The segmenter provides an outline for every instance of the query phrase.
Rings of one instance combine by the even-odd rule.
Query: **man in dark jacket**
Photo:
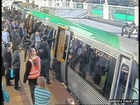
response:
[[[22,41],[24,49],[24,61],[26,61],[27,51],[29,49],[31,44],[30,39],[31,33],[29,33],[23,37]]]
[[[13,28],[16,27],[16,21],[14,20],[12,20],[12,22],[10,26],[10,32],[15,29]]]
[[[51,58],[50,51],[50,47],[47,41],[47,39],[46,35],[42,35],[44,36],[42,37],[43,43],[42,41],[38,50],[38,56],[40,57],[41,61],[41,75],[45,77],[47,81],[47,84],[52,84],[50,82],[49,75],[49,71]]]
[[[18,31],[18,27],[14,27],[14,29],[11,33],[11,41],[13,44],[13,54],[17,46],[21,43],[21,39],[17,31]]]
[[[6,77],[5,75],[6,79],[6,85],[9,86],[14,86],[10,84],[9,71],[11,69],[11,65],[12,57],[10,49],[11,51],[11,45],[9,42],[5,47],[4,53],[3,58],[4,56],[4,64],[6,71]]]
[[[15,91],[18,90],[20,90],[20,87],[18,87],[18,82],[20,78],[20,57],[19,52],[20,54],[21,50],[20,46],[17,46],[15,51],[14,52],[12,59],[12,69],[14,70],[15,76],[15,82],[14,87]]]
[[[27,35],[26,34],[25,27],[25,23],[23,21],[18,29],[18,33],[20,36],[22,40],[23,36]]]

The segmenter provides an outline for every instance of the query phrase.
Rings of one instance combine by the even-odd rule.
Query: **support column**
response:
[[[92,5],[88,5],[88,16],[92,16]]]
[[[52,3],[51,7],[55,7],[55,1],[54,0],[50,0],[52,1]]]
[[[138,25],[139,27],[139,7],[137,6],[135,6],[134,15],[134,21],[137,27]]]
[[[72,8],[74,7],[73,2],[72,0],[69,2],[71,4],[69,5],[71,9]]]
[[[83,9],[88,9],[88,3],[84,2],[83,5]]]
[[[59,7],[62,7],[63,5],[63,1],[59,1]]]
[[[107,1],[108,0],[105,0],[105,4],[103,4],[103,19],[105,19],[109,20],[109,7]]]

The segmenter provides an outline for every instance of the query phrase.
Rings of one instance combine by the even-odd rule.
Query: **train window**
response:
[[[68,63],[70,66],[72,68],[84,79],[95,89],[102,95],[107,99],[109,99],[111,87],[113,79],[114,69],[115,69],[116,59],[103,52],[98,50],[98,49],[93,48],[90,46],[84,43],[80,40],[73,38],[71,41],[68,60]]]
[[[125,96],[124,92],[125,94],[126,84],[128,79],[129,67],[127,64],[123,63],[121,66],[121,71],[120,75],[119,82],[118,86],[117,91],[116,99],[120,99],[124,98],[124,94]]]
[[[138,100],[139,98],[139,70],[138,72],[139,68],[138,70],[138,65],[135,61],[134,66],[134,68],[132,72],[132,78],[129,78],[133,80],[129,83],[132,85],[132,86],[128,92],[129,96],[128,98],[130,99],[134,99]],[[138,105],[138,103],[134,103],[131,105]],[[130,95],[129,93],[130,91]]]
[[[55,51],[56,42],[58,41],[54,40],[53,46],[52,50]],[[57,30],[54,30],[54,37],[58,36],[55,34],[57,34]]]

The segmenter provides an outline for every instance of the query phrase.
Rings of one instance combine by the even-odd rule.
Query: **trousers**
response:
[[[34,100],[34,91],[35,87],[37,84],[37,79],[29,79],[28,82],[30,90],[32,101],[34,105],[35,98]]]
[[[13,69],[15,74],[14,84],[14,88],[17,89],[18,87],[18,82],[20,78],[20,69]]]
[[[41,76],[44,76],[46,79],[48,84],[50,82],[49,75],[49,70],[50,66],[49,68],[49,63],[50,62],[46,61],[41,60]]]

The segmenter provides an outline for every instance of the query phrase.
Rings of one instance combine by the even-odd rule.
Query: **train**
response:
[[[139,93],[139,53],[138,49],[139,45],[138,41],[116,35],[116,34],[104,31],[100,29],[94,28],[84,24],[73,22],[69,20],[55,16],[50,14],[44,13],[38,10],[34,10],[18,7],[21,11],[25,11],[25,16],[29,26],[31,32],[34,19],[35,20],[40,21],[44,26],[48,25],[49,27],[53,27],[53,36],[58,38],[52,43],[51,50],[51,55],[52,60],[55,59],[61,63],[61,77],[62,81],[66,86],[67,88],[82,105],[90,104],[99,105],[138,105]]]

